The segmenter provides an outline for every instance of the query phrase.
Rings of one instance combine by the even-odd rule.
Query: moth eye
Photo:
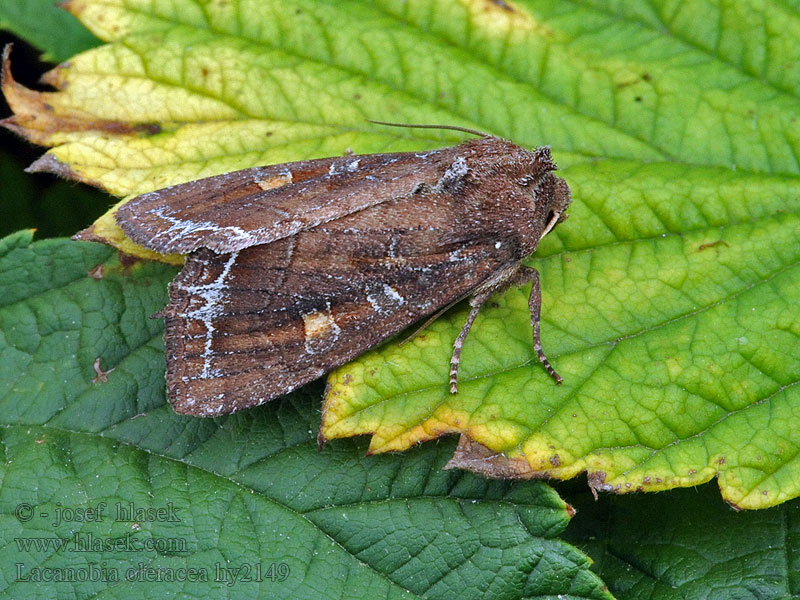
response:
[[[416,195],[422,193],[425,189],[425,185],[424,183],[420,183],[412,190],[412,194]]]

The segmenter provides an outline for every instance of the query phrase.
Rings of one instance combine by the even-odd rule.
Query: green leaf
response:
[[[89,32],[55,0],[4,0],[0,5],[0,29],[5,29],[24,39],[44,52],[42,59],[52,62],[61,62],[80,52],[99,45],[100,41]]]
[[[797,575],[800,571],[800,502],[794,501],[764,511],[738,513],[721,502],[716,486],[705,485],[693,490],[681,490],[645,497],[621,497],[605,496],[596,503],[582,494],[566,494],[577,502],[578,513],[565,533],[565,538],[586,550],[596,561],[593,568],[608,584],[618,600],[652,600],[707,599],[746,600],[763,599],[788,600],[800,594]]]
[[[582,554],[556,538],[571,518],[571,508],[544,484],[492,482],[442,468],[454,445],[429,446],[410,452],[402,461],[392,457],[365,457],[363,445],[337,441],[320,452],[316,449],[319,386],[243,414],[211,421],[179,416],[164,402],[162,320],[146,318],[165,303],[165,287],[176,269],[149,262],[120,263],[114,252],[105,246],[56,239],[32,244],[30,231],[0,239],[0,415],[3,455],[0,495],[0,536],[2,547],[0,595],[5,597],[148,598],[154,588],[166,597],[415,598],[549,597],[611,599]],[[65,548],[53,548],[53,539],[64,539]]]
[[[799,493],[795,476],[797,381],[800,365],[796,303],[792,300],[800,283],[796,237],[800,227],[800,184],[791,178],[726,172],[716,169],[671,165],[640,165],[607,161],[601,166],[571,168],[570,183],[584,201],[572,210],[571,220],[546,241],[535,264],[548,284],[543,284],[543,338],[566,382],[557,388],[528,356],[527,289],[508,292],[497,308],[486,309],[464,348],[458,396],[447,395],[448,343],[466,316],[463,310],[433,327],[410,349],[387,346],[336,372],[323,432],[328,436],[373,432],[371,450],[396,450],[442,431],[463,431],[482,444],[513,457],[521,449],[532,469],[565,478],[588,469],[600,490],[659,489],[698,484],[719,474],[726,499],[745,507],[776,504]],[[598,177],[608,182],[602,190],[596,186]]]
[[[240,167],[326,155],[429,148],[457,141],[455,133],[391,129],[367,124],[365,119],[468,125],[531,146],[549,143],[575,196],[570,219],[546,239],[532,263],[543,273],[543,345],[567,383],[557,388],[536,362],[531,346],[525,290],[511,290],[480,317],[464,348],[459,395],[446,392],[449,348],[465,316],[456,310],[406,347],[387,345],[332,375],[322,432],[326,438],[371,433],[371,452],[401,449],[452,431],[465,434],[467,441],[452,464],[473,467],[486,446],[505,475],[570,477],[586,469],[595,488],[620,492],[690,486],[718,477],[725,499],[743,508],[771,506],[800,494],[797,472],[800,334],[796,295],[800,282],[798,232],[800,14],[784,3],[650,2],[491,2],[475,0],[219,3],[83,0],[71,8],[108,45],[82,55],[46,77],[60,92],[36,95],[7,82],[6,93],[17,114],[8,125],[53,149],[36,167],[95,182],[122,196]],[[91,233],[124,247],[109,215]]]

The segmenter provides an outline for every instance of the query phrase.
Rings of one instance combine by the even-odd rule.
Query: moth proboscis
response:
[[[188,253],[185,266],[169,287],[170,302],[164,309],[168,396],[176,412],[200,416],[215,416],[258,405],[295,389],[346,362],[417,321],[467,297],[471,310],[453,346],[449,387],[456,394],[461,348],[481,307],[489,297],[511,285],[532,284],[529,301],[534,349],[541,363],[557,382],[562,381],[542,351],[539,328],[541,298],[538,271],[520,263],[536,250],[539,240],[565,218],[571,195],[565,181],[551,173],[557,169],[547,146],[528,150],[503,139],[462,128],[443,126],[481,136],[455,146],[431,151],[334,157],[252,168],[188,182],[142,195],[121,206],[115,216],[128,238],[158,253]]]

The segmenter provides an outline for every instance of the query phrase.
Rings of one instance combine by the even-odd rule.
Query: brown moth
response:
[[[167,385],[170,402],[177,412],[199,416],[217,416],[264,403],[325,374],[428,315],[434,314],[467,297],[472,309],[453,347],[449,389],[455,394],[461,348],[480,307],[493,294],[509,286],[531,282],[530,305],[534,350],[554,380],[562,381],[543,353],[539,333],[540,291],[538,273],[520,262],[534,252],[541,238],[564,218],[571,196],[566,182],[552,174],[556,167],[546,146],[530,151],[500,138],[465,130],[483,136],[452,147],[426,152],[343,156],[252,168],[185,183],[139,196],[118,209],[116,220],[130,239],[159,253],[188,253],[185,266],[169,287],[170,302],[162,312],[166,322]]]

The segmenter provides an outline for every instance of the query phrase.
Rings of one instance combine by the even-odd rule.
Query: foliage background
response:
[[[66,486],[66,496],[53,492],[48,500],[68,496],[89,481],[89,467],[59,470],[76,458],[98,452],[109,457],[108,437],[119,459],[116,469],[139,463],[148,483],[141,488],[116,493],[148,494],[162,476],[169,486],[189,486],[193,496],[207,487],[244,503],[247,523],[313,522],[312,532],[298,533],[306,549],[314,538],[334,540],[343,551],[329,562],[331,569],[306,577],[303,593],[309,593],[315,582],[337,575],[352,593],[393,582],[381,590],[391,596],[392,584],[423,597],[446,596],[453,592],[452,577],[467,565],[474,569],[462,581],[459,594],[479,591],[487,597],[537,597],[556,592],[582,597],[603,597],[603,591],[583,572],[580,558],[555,540],[566,522],[557,500],[538,483],[509,484],[487,483],[467,475],[438,472],[453,441],[420,448],[402,456],[364,458],[365,441],[333,442],[331,456],[313,454],[313,432],[317,424],[318,390],[219,424],[189,427],[186,422],[155,410],[146,429],[116,426],[98,435],[86,435],[95,426],[68,414],[40,428],[20,427],[10,417],[4,425],[6,457],[28,457],[32,473],[57,472],[52,481],[68,481],[69,475],[83,482]],[[656,495],[617,497],[602,495],[595,504],[586,493],[585,481],[556,484],[556,488],[578,511],[562,536],[595,558],[594,569],[618,598],[792,598],[798,595],[798,501],[759,512],[735,513],[721,501],[715,483]],[[10,230],[36,223],[41,235],[65,235],[85,225],[109,198],[94,194],[95,208],[66,218],[64,208],[50,208],[49,193],[66,200],[71,207],[86,207],[85,187],[57,182],[34,189],[31,179],[2,156],[3,224]],[[411,533],[435,529],[439,533],[427,547],[437,551],[430,564],[443,573],[426,573],[425,553],[417,554],[418,584],[412,583],[415,574],[404,573],[401,548],[411,548],[414,534],[379,549],[393,559],[389,560],[368,548],[398,535],[395,526],[399,508],[430,500],[432,509],[451,516],[413,524],[421,509],[407,510]],[[452,565],[445,559],[452,549],[443,542],[449,534],[458,540],[463,552],[465,540],[479,539],[480,559]],[[445,531],[457,518],[451,513],[454,497],[463,516],[466,505],[477,500],[485,505],[483,515],[467,515],[466,527],[452,532]],[[570,576],[537,578],[544,557],[556,557],[570,564]],[[247,539],[250,549],[259,545],[262,557],[286,548],[262,529]],[[3,502],[2,540],[10,547],[14,521],[8,508],[19,498],[7,492]],[[9,467],[4,476],[19,492],[39,483]],[[5,563],[6,594],[24,598],[32,587],[10,585],[14,569]],[[503,517],[512,522],[521,515],[527,526],[491,537]],[[112,273],[114,260],[105,250],[87,250],[83,261],[106,261]],[[495,574],[511,567],[528,574],[528,588],[516,579]],[[283,486],[274,482],[287,472],[295,472],[303,481]],[[430,478],[429,488],[400,489],[399,481],[417,482]],[[275,516],[267,505],[280,500],[291,515]],[[150,279],[157,287],[170,275],[154,266]],[[46,454],[36,454],[37,442],[49,437],[53,442]],[[252,533],[234,522],[230,525],[233,539]],[[359,573],[356,563],[367,564],[366,575],[341,576],[342,570]],[[502,560],[490,554],[513,539]],[[65,246],[44,247],[38,253],[69,252]],[[348,499],[337,498],[344,486],[358,491]],[[356,514],[362,515],[358,527],[342,528]],[[371,540],[357,538],[372,526],[376,529]],[[234,446],[243,448],[234,459],[227,451]],[[345,476],[355,469],[363,474],[358,480]],[[203,524],[195,524],[197,538],[204,537]],[[333,513],[344,510],[348,519],[336,520]],[[256,494],[256,507],[241,499]],[[166,431],[174,436],[170,445],[163,445]],[[7,152],[15,161],[22,151],[15,149]],[[56,215],[46,230],[47,213]],[[260,452],[259,460],[241,456]],[[109,486],[119,478],[108,474]],[[26,213],[27,221],[13,220]],[[156,353],[157,340],[149,350]]]

